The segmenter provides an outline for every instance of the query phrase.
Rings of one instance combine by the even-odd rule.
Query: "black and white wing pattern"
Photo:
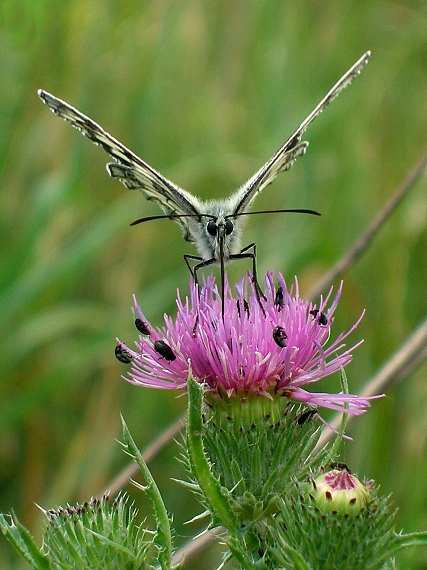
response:
[[[176,185],[154,169],[108,133],[101,128],[98,124],[70,105],[45,91],[39,90],[37,95],[48,105],[52,112],[68,122],[93,142],[103,148],[116,162],[107,164],[107,170],[110,176],[118,178],[128,189],[139,189],[148,200],[156,202],[168,216],[200,216],[203,212],[202,204],[198,199]],[[184,238],[188,241],[195,241],[190,234],[186,218],[172,218],[181,225]]]
[[[238,214],[245,211],[257,194],[273,181],[278,174],[291,168],[297,157],[305,153],[309,143],[307,142],[301,142],[301,138],[306,129],[323,110],[359,75],[363,68],[368,62],[370,55],[370,51],[368,51],[347,71],[331,89],[295,131],[277,151],[267,163],[245,184],[229,199],[233,202],[234,214]]]

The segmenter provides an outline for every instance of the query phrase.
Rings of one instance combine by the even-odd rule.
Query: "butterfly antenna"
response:
[[[321,213],[311,209],[278,209],[274,210],[268,210],[249,212],[241,212],[231,215],[225,217],[228,218],[235,218],[240,216],[251,215],[261,214],[284,213],[300,213],[321,216]]]
[[[129,225],[132,226],[149,221],[153,220],[166,219],[170,219],[172,220],[182,218],[196,217],[197,218],[206,217],[214,219],[215,218],[213,215],[205,214],[166,214],[164,215],[155,215],[142,218],[136,220]]]

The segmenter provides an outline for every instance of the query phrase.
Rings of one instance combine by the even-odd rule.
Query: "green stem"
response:
[[[159,490],[139,450],[131,436],[123,417],[122,416],[124,446],[125,450],[136,462],[148,485],[143,486],[135,482],[133,482],[137,487],[141,489],[146,493],[152,504],[155,515],[157,529],[155,542],[159,550],[158,559],[162,570],[170,570],[171,566],[172,550],[172,541],[169,517]]]
[[[348,418],[347,414],[343,413],[342,418],[340,424],[340,428],[332,446],[329,451],[329,455],[332,461],[338,456],[338,451],[343,439]],[[343,394],[349,394],[348,381],[345,372],[343,368],[341,368],[340,373],[340,380]],[[345,403],[343,407],[348,408],[348,403]]]
[[[204,452],[202,437],[202,418],[203,388],[190,376],[188,382],[188,418],[186,438],[187,446],[192,470],[199,484],[207,499],[212,510],[220,520],[222,525],[235,537],[237,529],[237,521],[233,514],[226,494],[217,480],[212,473],[209,462]]]
[[[187,450],[192,471],[208,503],[211,513],[221,526],[225,527],[230,535],[228,547],[236,559],[244,570],[253,570],[260,568],[248,557],[248,550],[243,538],[239,532],[239,527],[226,492],[212,472],[209,461],[204,451],[202,434],[203,432],[202,417],[203,395],[205,390],[190,376],[187,383],[188,393],[188,416],[186,438]]]

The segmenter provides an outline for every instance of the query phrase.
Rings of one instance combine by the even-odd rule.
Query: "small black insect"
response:
[[[287,335],[284,329],[280,326],[276,326],[273,330],[273,338],[276,343],[279,347],[283,348],[287,346],[285,340],[287,339]]]
[[[319,324],[324,326],[328,324],[328,320],[325,314],[317,309],[314,309],[309,312],[314,317],[312,318],[317,319],[317,321]]]
[[[130,352],[121,344],[117,344],[115,348],[115,355],[116,357],[121,363],[128,364],[132,361],[132,356]]]
[[[137,329],[141,334],[145,335],[149,335],[150,333],[150,331],[148,327],[148,324],[143,321],[140,318],[136,318],[135,321],[135,325]]]
[[[168,361],[172,361],[176,359],[176,356],[169,345],[163,341],[155,341],[154,344],[154,349],[162,356]]]
[[[278,310],[280,311],[284,306],[284,301],[283,290],[281,286],[280,285],[277,289],[274,302],[275,305],[278,306]]]
[[[330,468],[333,469],[341,471],[346,471],[350,474],[351,474],[351,470],[349,468],[345,463],[339,462],[333,462],[330,464]]]
[[[297,421],[298,425],[302,425],[305,423],[315,415],[317,414],[317,409],[309,409],[301,414],[298,419]]]

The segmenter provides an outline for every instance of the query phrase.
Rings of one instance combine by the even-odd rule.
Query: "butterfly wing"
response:
[[[288,170],[299,156],[305,153],[308,146],[308,142],[301,142],[302,135],[315,118],[344,90],[361,71],[368,61],[371,53],[368,51],[351,67],[331,89],[297,129],[277,151],[273,156],[256,174],[233,195],[230,200],[233,205],[233,214],[238,214],[244,212],[258,193],[271,183],[279,173]]]
[[[52,112],[65,120],[96,144],[101,147],[118,162],[107,164],[107,170],[112,177],[117,177],[128,189],[138,189],[148,200],[156,202],[167,215],[182,215],[199,216],[201,212],[201,204],[196,198],[167,179],[104,130],[95,122],[68,104],[43,90],[39,90],[38,94],[44,103],[48,105]],[[184,238],[188,241],[194,241],[191,235],[186,218],[172,218],[181,225]]]

